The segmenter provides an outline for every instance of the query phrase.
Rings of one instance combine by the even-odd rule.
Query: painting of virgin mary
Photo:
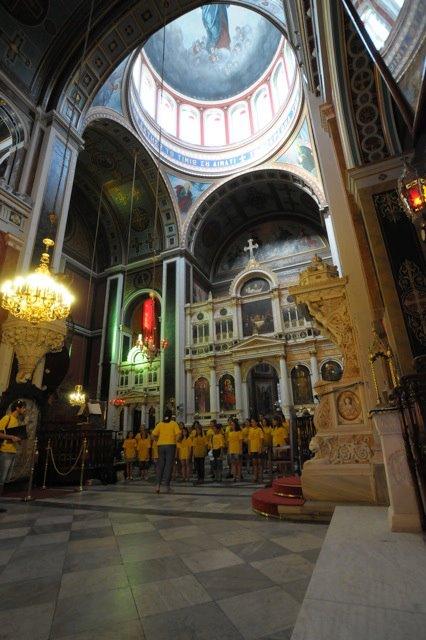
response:
[[[228,9],[229,5],[223,4],[211,4],[202,6],[202,19],[207,35],[206,49],[210,53],[216,49],[229,49],[231,40],[229,32],[228,13]]]

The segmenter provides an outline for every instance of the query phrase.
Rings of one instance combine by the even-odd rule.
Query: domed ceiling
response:
[[[164,67],[164,81],[178,92],[194,100],[213,101],[228,99],[244,91],[255,83],[270,65],[280,43],[281,34],[269,21],[257,13],[243,8],[226,4],[210,4],[199,8],[186,14],[173,22],[150,38],[144,48],[145,53],[159,76],[163,76]],[[163,61],[163,42],[165,51]]]

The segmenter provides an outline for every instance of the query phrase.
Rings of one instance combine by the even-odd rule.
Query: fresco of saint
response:
[[[210,53],[216,49],[229,49],[231,41],[229,32],[228,13],[229,4],[210,4],[202,7],[202,19],[207,35],[207,39],[206,48]]]

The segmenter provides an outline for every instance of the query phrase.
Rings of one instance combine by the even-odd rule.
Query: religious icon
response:
[[[341,379],[342,375],[342,368],[340,364],[335,361],[329,360],[322,365],[321,370],[321,376],[324,381],[337,381]]]
[[[291,378],[294,404],[297,405],[312,404],[313,402],[311,379],[310,373],[307,367],[303,365],[298,365],[291,371]]]
[[[197,379],[194,385],[194,403],[195,413],[200,414],[210,413],[210,387],[209,382],[206,378],[202,377]]]
[[[219,384],[220,406],[220,411],[234,411],[236,407],[235,391],[234,378],[228,374],[224,374],[220,379]]]
[[[242,305],[243,337],[255,335],[271,333],[274,331],[274,327],[272,311],[272,304],[270,299],[263,300],[258,300],[254,302],[247,302]]]
[[[266,292],[270,290],[269,283],[265,280],[261,278],[252,278],[245,283],[241,289],[241,296],[252,295],[258,293]]]
[[[361,405],[359,399],[356,394],[351,391],[344,391],[338,395],[337,400],[337,406],[339,415],[345,420],[350,421],[354,421],[360,416],[361,412]]]

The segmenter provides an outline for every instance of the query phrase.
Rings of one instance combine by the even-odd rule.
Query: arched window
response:
[[[136,57],[132,71],[133,79],[136,89],[139,94],[141,93],[142,67],[142,63],[141,56],[140,54]]]
[[[194,385],[194,408],[196,414],[205,414],[210,412],[210,385],[208,380],[204,377],[199,377],[196,381]]]
[[[233,143],[239,142],[251,136],[250,116],[249,115],[248,104],[245,102],[239,102],[232,107],[229,112],[229,122],[230,142]]]
[[[287,40],[285,40],[284,47],[284,59],[286,64],[286,68],[288,75],[290,85],[291,84],[295,73],[296,65],[296,61],[295,56],[291,47]]]
[[[222,146],[226,144],[226,137],[224,113],[219,109],[207,109],[204,114],[204,144],[207,146]]]
[[[331,360],[326,361],[321,367],[321,376],[323,380],[328,381],[337,381],[341,379],[342,375],[342,367],[338,362]]]
[[[276,113],[283,105],[287,97],[288,93],[288,88],[286,76],[284,72],[284,63],[281,59],[277,65],[273,73],[272,78],[272,83],[271,83],[274,107]]]
[[[256,132],[260,130],[268,124],[272,117],[271,103],[267,86],[261,86],[253,98],[253,112],[254,128]]]
[[[139,90],[142,104],[145,109],[152,118],[156,117],[155,116],[156,92],[156,85],[154,80],[151,74],[146,65],[142,65],[142,69],[141,80]]]
[[[179,116],[180,138],[184,141],[197,145],[201,144],[200,115],[199,110],[190,105],[183,104],[180,108]]]
[[[175,101],[169,94],[160,92],[158,98],[158,110],[157,121],[160,127],[172,135],[176,135],[176,112],[177,106]]]
[[[292,369],[291,374],[291,378],[293,394],[293,400],[295,405],[313,404],[313,397],[310,372],[306,366],[299,364]]]

